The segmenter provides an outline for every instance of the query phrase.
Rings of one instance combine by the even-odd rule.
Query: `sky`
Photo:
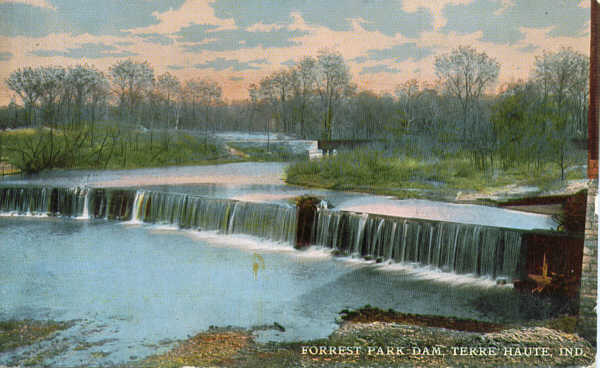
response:
[[[497,86],[529,76],[536,56],[565,47],[589,55],[589,0],[0,0],[0,105],[8,104],[12,95],[4,82],[12,71],[25,66],[90,64],[103,71],[119,60],[149,61],[157,75],[168,72],[183,80],[194,78],[209,78],[221,83],[225,100],[247,99],[247,87],[270,73],[290,66],[304,56],[316,56],[319,50],[326,48],[342,53],[358,87],[382,93],[393,92],[396,86],[412,78],[433,82],[436,78],[433,65],[436,56],[449,52],[460,45],[470,45],[496,59],[502,65]]]

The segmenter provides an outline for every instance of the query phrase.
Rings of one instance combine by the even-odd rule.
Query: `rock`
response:
[[[273,325],[276,329],[282,332],[285,332],[286,330],[282,325],[276,322],[274,322]]]

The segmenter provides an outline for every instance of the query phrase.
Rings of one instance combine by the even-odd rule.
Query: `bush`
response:
[[[2,133],[2,142],[6,142],[3,148],[9,163],[26,173],[33,173],[52,168],[131,168],[200,163],[225,157],[226,153],[223,147],[204,139],[185,134],[165,132],[160,139],[153,138],[149,133],[114,126],[96,127],[93,136],[85,124],[71,128],[64,126],[53,129],[46,128],[22,130]]]

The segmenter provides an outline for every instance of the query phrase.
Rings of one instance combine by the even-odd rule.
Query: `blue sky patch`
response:
[[[255,64],[265,64],[266,59],[261,59],[251,60],[247,62],[240,62],[239,60],[231,59],[226,59],[221,57],[202,63],[194,65],[195,68],[200,69],[212,69],[216,71],[222,71],[230,68],[235,71],[254,70],[261,69]]]
[[[0,51],[0,61],[7,61],[11,59],[13,55],[11,52],[8,52]]]
[[[401,70],[397,68],[393,68],[383,64],[377,64],[377,65],[365,67],[362,68],[359,74],[362,75],[366,74],[383,73],[399,73],[402,71]]]
[[[502,2],[498,0],[481,0],[465,5],[447,5],[442,12],[447,19],[447,23],[441,30],[445,32],[456,32],[460,34],[467,34],[482,31],[481,40],[499,44],[513,44],[524,39],[525,35],[520,31],[520,27],[539,28],[553,27],[548,36],[555,37],[563,36],[574,37],[583,35],[586,31],[586,24],[589,20],[589,10],[578,6],[579,1],[553,0],[514,0],[514,5],[510,6],[503,10]]]
[[[118,57],[128,57],[135,56],[138,54],[123,50],[119,50],[114,46],[101,43],[86,43],[79,46],[80,47],[68,48],[65,50],[53,50],[41,49],[32,51],[31,54],[42,57],[54,57],[59,56],[76,59],[87,58],[95,59],[93,58]]]
[[[290,24],[292,13],[299,13],[308,24],[324,26],[336,31],[347,31],[352,29],[352,21],[360,18],[364,21],[361,25],[367,30],[380,32],[392,36],[398,33],[408,37],[417,37],[421,32],[433,29],[433,17],[430,12],[422,8],[414,13],[405,12],[400,1],[394,0],[346,0],[342,2],[327,0],[218,0],[211,4],[215,11],[216,16],[225,19],[233,18],[237,25],[244,28],[260,22],[264,24]]]

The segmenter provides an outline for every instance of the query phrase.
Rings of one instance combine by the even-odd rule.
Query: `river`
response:
[[[314,245],[302,251],[295,250],[290,242],[278,242],[246,234],[180,229],[177,223],[151,223],[84,218],[20,216],[6,213],[0,216],[1,246],[0,319],[48,319],[74,322],[73,327],[59,333],[52,341],[65,347],[60,353],[45,360],[51,366],[101,365],[123,363],[172,348],[175,341],[205,330],[211,325],[248,327],[270,325],[277,321],[286,331],[260,329],[258,339],[285,341],[326,337],[336,328],[335,319],[339,310],[369,305],[403,312],[495,320],[493,315],[483,313],[476,305],[483,298],[506,301],[498,308],[511,308],[510,300],[515,297],[511,285],[498,286],[491,278],[447,272],[410,262],[391,262],[377,263],[352,257],[334,257],[330,249]],[[335,209],[520,229],[551,228],[556,225],[550,218],[489,207],[413,200],[400,201],[381,196],[308,189],[285,185],[282,179],[284,163],[243,163],[212,166],[163,168],[120,171],[58,171],[32,178],[3,178],[0,186],[24,186],[47,185],[68,187],[84,185],[93,188],[120,187],[256,203],[270,203],[288,207],[290,199],[302,194],[316,195],[330,202]],[[9,353],[0,353],[0,364],[7,364],[45,346],[38,344]],[[520,317],[515,309],[515,321]]]

